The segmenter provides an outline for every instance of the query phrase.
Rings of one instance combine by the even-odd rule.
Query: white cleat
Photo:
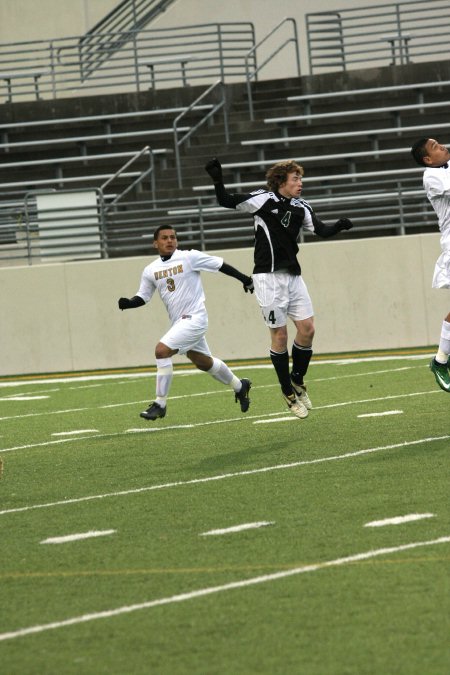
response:
[[[308,410],[302,402],[298,400],[295,394],[288,396],[282,392],[282,396],[284,400],[287,404],[291,412],[299,418],[306,418],[308,415]]]
[[[312,403],[310,399],[305,385],[299,385],[295,383],[295,382],[291,380],[291,384],[294,392],[297,398],[309,411],[313,408]]]

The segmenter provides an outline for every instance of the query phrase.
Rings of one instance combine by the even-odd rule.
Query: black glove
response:
[[[342,218],[337,221],[336,225],[337,225],[340,231],[343,230],[349,230],[353,228],[353,224],[351,220],[347,218]]]
[[[130,299],[122,297],[118,300],[118,303],[119,309],[123,310],[131,308],[133,306],[130,300]]]
[[[248,277],[248,278],[243,284],[243,286],[245,293],[250,292],[252,295],[254,291],[254,289],[253,279],[250,277]]]
[[[215,157],[206,163],[205,168],[206,171],[212,179],[214,183],[223,183],[222,167],[219,160]]]

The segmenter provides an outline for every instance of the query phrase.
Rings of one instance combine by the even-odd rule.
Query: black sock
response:
[[[293,393],[290,379],[289,364],[289,355],[287,350],[281,354],[270,350],[270,356],[283,392],[285,395],[289,395]]]
[[[304,377],[308,369],[309,363],[312,356],[312,347],[304,347],[298,344],[294,341],[292,349],[292,371],[291,375],[294,382],[299,385],[302,385]]]

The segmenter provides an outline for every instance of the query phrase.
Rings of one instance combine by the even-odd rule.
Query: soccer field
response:
[[[166,418],[152,423],[138,417],[154,396],[154,374],[131,372],[113,375],[0,381],[0,457],[4,465],[0,486],[1,567],[0,572],[0,673],[7,675],[115,674],[202,675],[448,675],[450,522],[449,501],[450,396],[438,388],[428,368],[430,354],[374,355],[370,358],[312,360],[307,387],[314,407],[306,420],[299,420],[285,409],[272,367],[262,363],[232,364],[237,375],[252,379],[250,411],[242,415],[231,391],[203,373],[180,369],[175,372]]]

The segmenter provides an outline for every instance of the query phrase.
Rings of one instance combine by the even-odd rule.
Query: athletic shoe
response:
[[[434,357],[431,361],[429,366],[435,377],[436,381],[440,388],[449,393],[450,393],[450,373],[448,367],[448,362],[447,365],[438,363]]]
[[[242,387],[239,392],[235,392],[235,401],[240,403],[240,407],[242,412],[247,412],[250,404],[249,393],[251,386],[251,381],[245,378],[241,380]]]
[[[300,418],[306,418],[308,415],[308,410],[304,404],[300,401],[299,401],[294,393],[290,395],[285,395],[282,391],[282,396],[284,400],[293,414]]]
[[[291,384],[294,392],[298,400],[302,402],[303,404],[308,410],[312,410],[312,404],[306,389],[306,385],[297,385],[291,378]]]
[[[166,407],[163,407],[154,401],[146,410],[140,413],[140,417],[145,419],[154,421],[159,418],[164,418],[166,414]]]

